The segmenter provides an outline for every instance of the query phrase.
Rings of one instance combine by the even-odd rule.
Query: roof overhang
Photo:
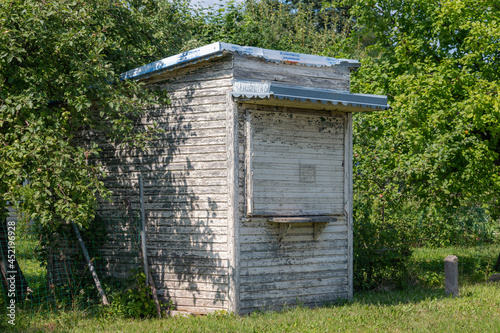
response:
[[[360,67],[360,63],[356,60],[346,59],[340,59],[328,57],[304,54],[251,47],[241,46],[227,43],[217,42],[205,46],[182,53],[133,69],[121,74],[122,80],[129,79],[140,80],[151,76],[156,75],[202,61],[222,56],[227,53],[235,53],[262,58],[268,61],[319,67],[326,66],[341,66],[353,68]]]
[[[381,110],[386,110],[390,108],[387,104],[387,96],[380,95],[358,94],[334,90],[278,84],[271,82],[248,81],[240,80],[234,80],[232,95],[237,101],[256,104],[275,105],[280,105],[284,106],[283,100],[293,102],[288,104],[306,103],[317,105],[312,109],[329,109],[347,112],[357,112]]]

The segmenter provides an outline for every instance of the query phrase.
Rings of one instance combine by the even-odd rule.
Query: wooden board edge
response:
[[[228,215],[227,219],[228,225],[228,256],[229,260],[228,299],[229,300],[228,311],[239,315],[240,309],[239,301],[240,297],[239,285],[240,287],[239,274],[239,203],[239,149],[238,140],[239,136],[238,113],[237,105],[233,100],[231,93],[229,91],[226,96],[227,142],[227,157],[228,177],[227,181],[228,187]]]
[[[353,147],[352,134],[353,118],[352,113],[346,113],[345,117],[344,138],[344,195],[345,213],[347,220],[348,256],[348,299],[353,300],[353,178],[353,163],[352,165]]]

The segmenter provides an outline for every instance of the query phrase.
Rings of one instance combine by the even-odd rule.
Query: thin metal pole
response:
[[[146,285],[148,285],[148,274],[149,271],[148,266],[147,252],[146,245],[146,239],[145,216],[144,202],[143,187],[143,180],[142,175],[139,175],[139,182],[140,208],[141,230],[141,244],[143,256],[144,265],[144,269],[146,280]]]
[[[104,290],[101,285],[99,279],[92,263],[89,255],[78,228],[73,221],[72,223],[74,230],[79,242],[81,248],[83,252],[88,265],[89,269],[91,273],[102,300],[102,303],[107,306],[109,303],[105,294]]]

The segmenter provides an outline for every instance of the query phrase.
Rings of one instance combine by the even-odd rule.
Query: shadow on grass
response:
[[[402,290],[384,291],[373,291],[359,292],[354,294],[354,299],[351,303],[347,301],[343,304],[353,303],[357,303],[369,305],[393,305],[414,303],[418,303],[423,301],[444,299],[450,297],[445,294],[444,287],[429,287],[415,286],[413,287],[409,287]]]

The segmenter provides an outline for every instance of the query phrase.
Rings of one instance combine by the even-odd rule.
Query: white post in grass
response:
[[[445,279],[445,295],[451,295],[454,297],[458,297],[459,293],[458,274],[458,258],[453,255],[449,255],[444,259]]]

